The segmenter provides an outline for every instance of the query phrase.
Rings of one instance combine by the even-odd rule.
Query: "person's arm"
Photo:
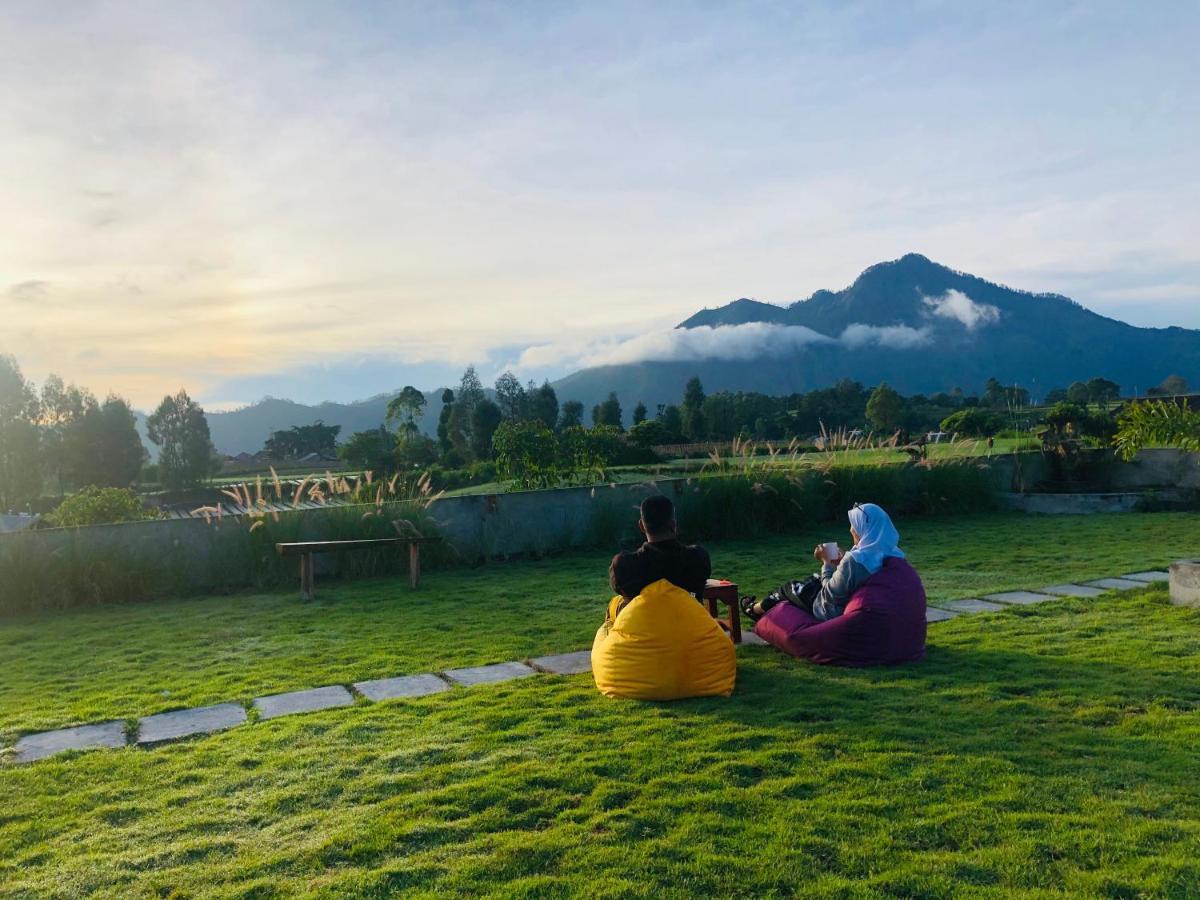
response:
[[[843,556],[836,568],[828,562],[824,563],[821,573],[822,588],[813,601],[813,614],[818,619],[824,621],[841,615],[851,596],[869,577],[868,571],[851,557]]]

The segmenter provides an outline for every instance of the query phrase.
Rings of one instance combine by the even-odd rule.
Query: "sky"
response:
[[[864,267],[911,252],[1016,288],[1063,293],[1101,313],[1139,325],[1200,327],[1200,54],[1198,3],[623,3],[113,2],[0,0],[0,353],[11,353],[35,383],[53,371],[102,395],[114,390],[145,409],[182,386],[211,409],[231,408],[268,394],[307,402],[358,399],[411,383],[427,389],[451,382],[472,362],[488,380],[510,365],[531,378],[563,376],[595,356],[596,345],[662,333],[695,311],[745,296],[782,304],[849,284]]]

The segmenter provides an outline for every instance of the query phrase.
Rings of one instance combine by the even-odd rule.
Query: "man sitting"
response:
[[[627,601],[639,595],[644,587],[663,578],[700,600],[706,583],[711,574],[711,562],[708,554],[702,547],[683,544],[678,540],[674,506],[671,500],[662,494],[646,498],[641,504],[638,528],[646,540],[638,550],[621,552],[614,556],[610,565],[609,580],[611,589]]]
[[[736,677],[735,646],[699,601],[711,569],[708,555],[702,548],[684,545],[677,539],[673,503],[664,496],[654,496],[642,502],[639,528],[648,540],[637,551],[618,554],[610,565],[610,584],[618,595],[610,602],[604,624],[598,629],[592,649],[592,671],[598,689],[607,696],[647,700],[665,700],[705,696],[730,696]]]

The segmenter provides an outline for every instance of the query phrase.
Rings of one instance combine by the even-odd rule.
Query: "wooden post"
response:
[[[313,580],[313,555],[310,553],[303,553],[300,557],[301,599],[305,601],[314,599]]]
[[[415,589],[418,587],[420,576],[420,548],[417,542],[409,543],[409,572],[410,588]]]

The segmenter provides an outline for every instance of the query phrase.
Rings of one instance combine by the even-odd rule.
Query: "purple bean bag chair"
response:
[[[920,659],[924,655],[926,632],[926,595],[918,573],[901,557],[888,557],[880,569],[853,595],[841,616],[824,622],[818,620],[809,613],[787,602],[778,603],[755,625],[755,634],[788,654],[817,663],[856,667],[896,664]]]

